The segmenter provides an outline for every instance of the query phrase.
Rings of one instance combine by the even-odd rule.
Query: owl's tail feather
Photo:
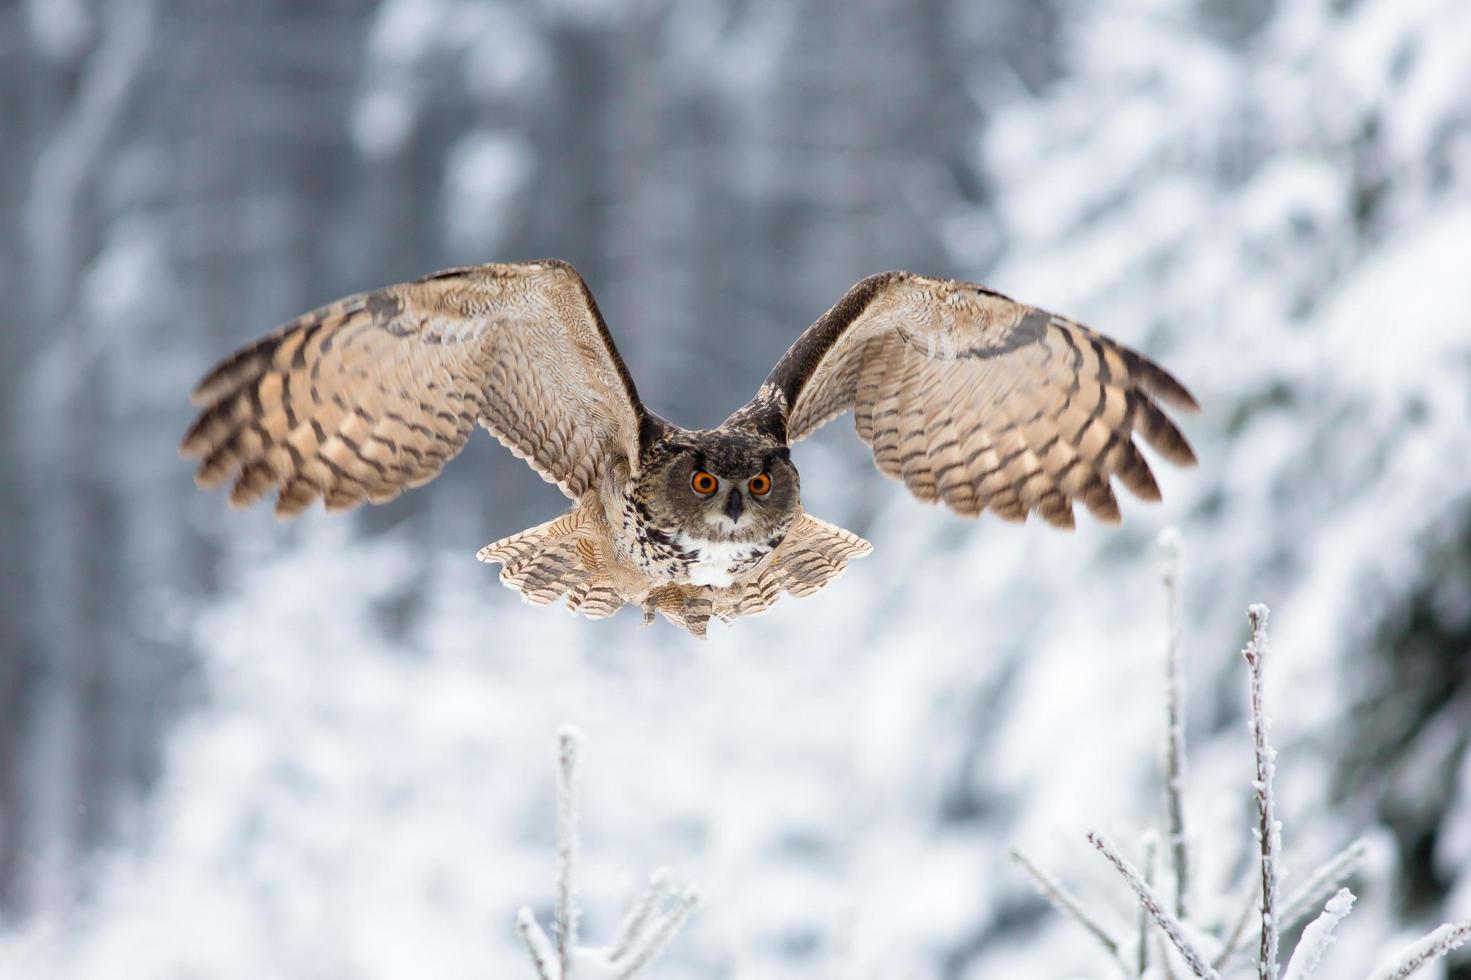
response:
[[[871,552],[873,546],[856,534],[802,512],[768,564],[749,580],[729,590],[729,598],[717,604],[716,613],[727,622],[739,617],[763,613],[779,599],[782,591],[799,598],[811,595],[842,573],[851,559],[865,556]]]
[[[565,595],[568,609],[593,619],[610,616],[624,605],[624,600],[614,588],[606,573],[607,565],[585,515],[578,508],[558,518],[487,545],[476,555],[480,561],[503,565],[499,580],[508,587],[519,592],[526,601],[538,605],[548,604]]]

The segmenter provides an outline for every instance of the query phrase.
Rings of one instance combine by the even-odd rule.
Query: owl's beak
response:
[[[731,491],[728,497],[724,511],[733,523],[738,522],[743,510],[743,501],[739,489]]]

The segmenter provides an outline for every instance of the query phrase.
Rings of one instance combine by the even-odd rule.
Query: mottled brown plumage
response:
[[[1191,448],[1159,404],[1194,412],[1190,394],[1156,363],[1080,324],[1022,304],[979,285],[891,271],[863,280],[797,339],[750,401],[714,430],[684,430],[646,410],[585,284],[568,264],[550,260],[458,269],[343,300],[308,314],[220,363],[193,393],[202,411],[182,442],[181,452],[201,459],[197,481],[208,489],[231,481],[231,505],[248,505],[275,489],[277,514],[292,517],[320,496],[330,510],[385,500],[433,478],[464,445],[477,421],[575,502],[571,513],[488,546],[479,557],[502,565],[501,580],[535,604],[565,597],[569,609],[599,619],[632,602],[702,637],[711,616],[727,620],[764,611],[783,593],[807,596],[871,549],[866,541],[801,511],[799,478],[787,447],[847,410],[883,472],[903,482],[915,496],[972,517],[989,510],[1010,521],[1035,511],[1054,526],[1072,527],[1074,500],[1106,523],[1120,519],[1112,478],[1146,501],[1160,494],[1134,433],[1172,463],[1193,464]]]

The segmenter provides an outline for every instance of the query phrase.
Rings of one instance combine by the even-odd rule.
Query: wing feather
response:
[[[1133,439],[1136,434],[1167,461],[1188,466],[1196,461],[1188,441],[1160,406],[1193,413],[1198,406],[1183,385],[1153,361],[1083,325],[1024,304],[977,284],[889,272],[861,281],[797,340],[775,367],[756,396],[729,421],[759,427],[792,444],[847,410],[853,410],[857,434],[872,449],[878,469],[902,482],[922,501],[940,500],[964,517],[989,510],[1008,520],[1023,520],[1033,511],[1055,526],[1073,527],[1073,502],[1080,501],[1099,521],[1118,522],[1120,509],[1109,483],[1115,478],[1143,500],[1159,500],[1159,486]]]
[[[231,481],[230,503],[245,507],[276,489],[278,515],[294,516],[320,497],[331,510],[384,501],[430,480],[463,448],[477,422],[574,500],[596,483],[609,457],[622,456],[636,469],[644,408],[585,282],[566,262],[548,261],[460,268],[345,299],[313,311],[228,357],[205,376],[191,397],[202,410],[180,444],[183,455],[201,459],[196,482],[209,489]]]

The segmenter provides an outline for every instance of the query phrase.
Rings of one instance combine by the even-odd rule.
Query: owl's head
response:
[[[683,430],[670,434],[655,447],[637,481],[635,495],[646,509],[651,524],[665,532],[702,540],[752,542],[783,536],[800,510],[799,477],[787,447],[762,434],[735,428],[693,431]]]

